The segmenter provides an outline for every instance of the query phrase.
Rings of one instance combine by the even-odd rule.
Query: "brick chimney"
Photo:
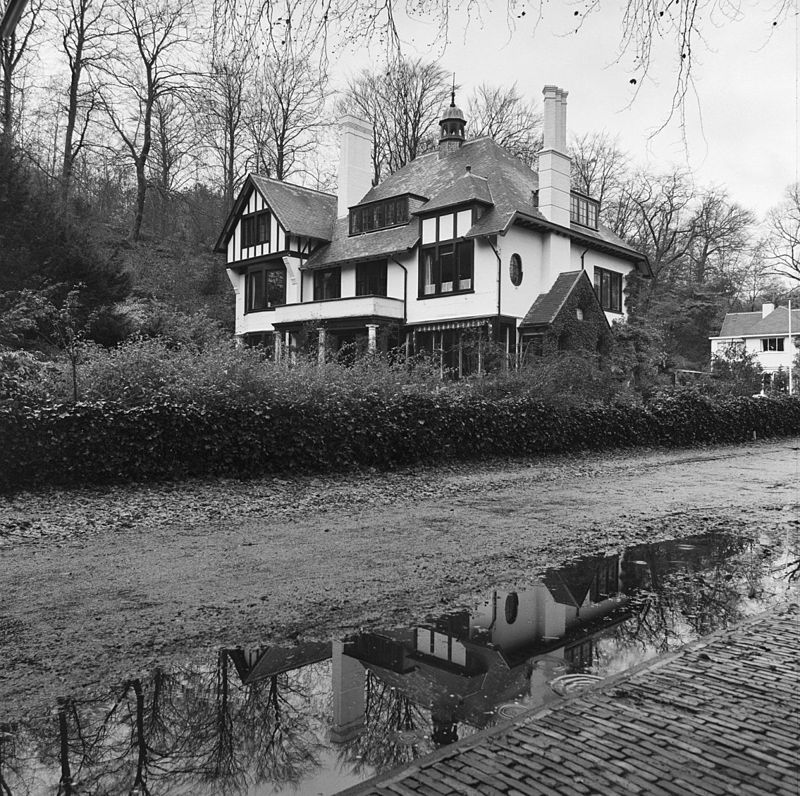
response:
[[[539,197],[538,210],[550,221],[565,227],[570,227],[570,208],[571,162],[567,153],[566,132],[566,108],[567,92],[553,85],[548,85],[543,88],[544,102],[543,148],[539,154],[538,176],[539,180]]]
[[[373,174],[371,156],[373,133],[371,125],[366,121],[347,114],[341,121],[341,136],[337,194],[338,198],[337,218],[347,217],[349,207],[358,203],[371,188]]]

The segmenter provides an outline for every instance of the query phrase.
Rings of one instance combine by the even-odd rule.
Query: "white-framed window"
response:
[[[762,347],[762,351],[767,352],[767,351],[774,352],[784,352],[785,340],[783,337],[770,337],[761,339]]]

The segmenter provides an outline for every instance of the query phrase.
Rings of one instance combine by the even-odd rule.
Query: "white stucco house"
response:
[[[441,118],[439,148],[414,160],[375,186],[371,186],[371,128],[361,120],[346,116],[342,126],[338,196],[251,174],[247,177],[214,249],[226,255],[227,272],[236,294],[236,335],[246,343],[264,344],[279,358],[314,334],[327,350],[361,339],[372,349],[386,344],[387,337],[413,351],[439,351],[446,366],[459,374],[473,370],[465,341],[479,337],[496,341],[513,361],[524,349],[541,342],[569,312],[572,330],[583,321],[607,324],[625,317],[624,283],[632,272],[648,273],[647,259],[599,222],[599,202],[571,189],[566,129],[566,91],[548,85],[544,89],[544,139],[536,172],[487,137],[468,140],[464,115],[453,99]],[[566,332],[558,347],[569,348]]]
[[[755,355],[764,373],[770,375],[782,368],[788,370],[800,347],[800,310],[794,308],[790,313],[788,307],[775,306],[771,303],[764,303],[761,311],[729,313],[725,316],[719,335],[710,338],[712,359],[716,356],[723,356],[730,351],[742,351]]]

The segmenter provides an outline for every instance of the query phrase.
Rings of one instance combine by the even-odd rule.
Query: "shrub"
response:
[[[223,475],[246,477],[268,472],[307,471],[366,466],[391,467],[421,461],[526,455],[647,445],[673,446],[750,440],[754,432],[760,437],[800,434],[800,400],[793,398],[710,398],[691,392],[657,398],[645,405],[543,403],[528,396],[492,398],[457,392],[383,394],[371,388],[356,392],[276,393],[268,398],[252,393],[233,400],[222,394],[203,402],[177,400],[166,396],[137,405],[114,400],[41,407],[0,408],[0,489],[50,484],[70,484]]]
[[[0,350],[0,406],[10,408],[44,404],[58,389],[58,369],[50,362],[44,360],[30,352],[17,350]]]

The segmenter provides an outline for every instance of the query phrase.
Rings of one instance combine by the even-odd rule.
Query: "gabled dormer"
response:
[[[229,267],[272,256],[292,256],[307,258],[318,246],[331,240],[336,212],[336,196],[254,174],[249,174],[242,187],[224,226],[214,250],[225,254]]]
[[[415,213],[420,219],[421,233],[419,278],[419,298],[471,291],[474,285],[474,239],[467,235],[486,209],[494,206],[487,179],[471,173],[471,167],[467,166],[465,173],[421,206]]]

